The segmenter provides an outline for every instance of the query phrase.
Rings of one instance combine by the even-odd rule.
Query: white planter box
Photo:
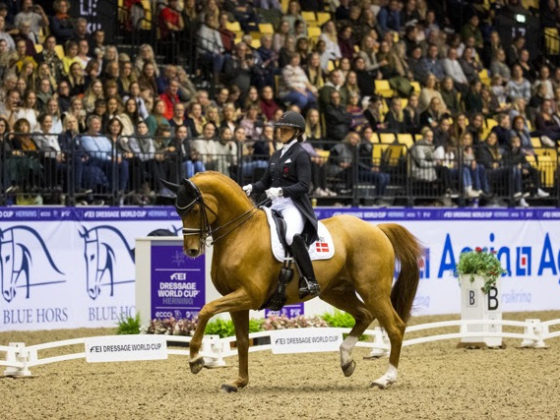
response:
[[[461,320],[502,320],[501,293],[501,278],[498,279],[494,287],[490,289],[489,293],[485,294],[482,290],[484,283],[484,279],[480,276],[475,275],[471,283],[471,275],[465,275],[459,277],[461,288]],[[502,333],[502,328],[501,324],[488,324],[484,325],[470,325],[466,327],[466,332],[471,333],[481,333],[481,336],[465,337],[461,339],[461,345],[476,345],[492,347],[500,347],[502,344],[502,337],[489,337],[484,334],[489,333]]]

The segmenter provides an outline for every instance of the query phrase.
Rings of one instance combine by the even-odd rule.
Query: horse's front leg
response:
[[[211,317],[217,314],[225,312],[239,311],[251,309],[251,300],[248,294],[243,289],[239,289],[231,293],[204,305],[198,316],[198,322],[196,330],[192,338],[189,346],[190,350],[190,358],[189,363],[192,373],[198,373],[204,366],[204,358],[199,353],[205,329],[208,322]]]
[[[239,365],[238,372],[238,378],[231,383],[223,384],[221,388],[227,392],[236,392],[240,388],[245,387],[248,383],[248,359],[249,337],[249,310],[242,310],[244,311],[231,312],[230,314],[235,327],[236,339],[237,339],[238,361]]]

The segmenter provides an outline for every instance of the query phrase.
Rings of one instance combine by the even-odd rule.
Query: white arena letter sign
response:
[[[86,362],[112,362],[167,359],[167,343],[164,337],[155,335],[122,335],[118,336],[93,337],[85,341]]]
[[[301,329],[275,330],[271,332],[271,349],[273,354],[301,353],[310,352],[317,352],[338,351],[342,341],[342,334],[340,331],[323,328],[303,328]]]

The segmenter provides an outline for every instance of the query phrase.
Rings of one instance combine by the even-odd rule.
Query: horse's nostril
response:
[[[198,250],[196,249],[190,249],[187,251],[188,255],[192,257],[197,255],[198,254]]]

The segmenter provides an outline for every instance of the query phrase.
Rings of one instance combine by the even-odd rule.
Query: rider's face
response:
[[[295,134],[295,129],[290,127],[283,127],[281,128],[280,129],[280,136],[279,136],[282,143],[286,143],[290,141],[293,137]]]

